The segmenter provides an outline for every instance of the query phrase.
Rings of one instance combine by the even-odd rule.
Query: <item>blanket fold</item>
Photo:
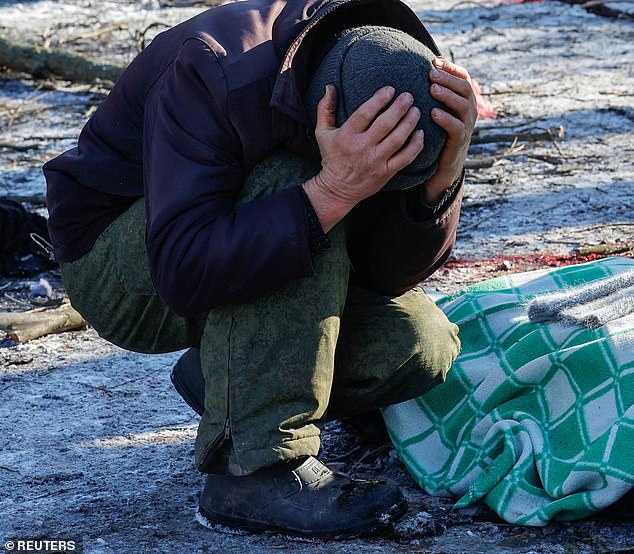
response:
[[[482,500],[508,522],[536,526],[546,525],[551,519],[564,520],[586,517],[614,503],[634,487],[634,457],[631,450],[634,443],[634,312],[608,321],[599,328],[589,328],[558,321],[532,321],[526,313],[526,303],[548,291],[591,290],[594,298],[585,302],[601,318],[601,298],[620,293],[611,289],[603,294],[607,282],[621,286],[634,278],[634,259],[612,258],[585,264],[505,276],[474,285],[438,301],[438,305],[461,329],[462,350],[448,375],[447,381],[420,397],[385,409],[382,413],[396,449],[415,480],[430,494],[456,497],[458,508]],[[573,308],[561,301],[557,310],[576,316]]]

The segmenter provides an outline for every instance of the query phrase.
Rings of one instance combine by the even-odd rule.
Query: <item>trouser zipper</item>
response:
[[[229,439],[231,435],[230,420],[228,416],[224,424],[223,428],[223,432],[216,436],[206,449],[205,454],[205,458],[225,441]]]
[[[234,320],[232,316],[230,327],[228,341],[227,372],[226,410],[226,416],[222,432],[215,437],[205,450],[201,466],[205,464],[209,455],[221,445],[224,441],[228,440],[231,436],[230,408],[231,406],[230,398],[231,394],[231,373],[230,369],[231,365],[231,341],[234,324]]]
[[[231,424],[230,420],[231,408],[231,369],[232,335],[235,324],[234,318],[232,316],[230,327],[228,341],[227,372],[227,376],[226,417],[224,427],[224,440],[228,440],[231,435]]]
[[[224,439],[227,440],[229,439],[231,435],[230,420],[228,417],[225,421],[224,430]]]

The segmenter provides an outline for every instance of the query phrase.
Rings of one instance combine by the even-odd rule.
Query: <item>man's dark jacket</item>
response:
[[[136,199],[144,195],[147,212],[147,254],[153,282],[162,299],[178,315],[193,315],[314,274],[303,194],[297,186],[236,206],[240,188],[250,169],[271,152],[283,147],[318,160],[318,151],[307,127],[307,115],[303,101],[311,53],[337,30],[367,24],[391,26],[411,34],[436,52],[437,48],[417,16],[399,0],[251,0],[213,8],[159,35],[131,64],[82,131],[77,146],[43,166],[48,184],[49,228],[58,261],[73,261],[89,251],[99,234]],[[438,213],[416,220],[411,209],[414,191],[381,193],[365,201],[350,214],[353,224],[348,247],[356,278],[365,285],[386,294],[401,294],[431,274],[445,261],[454,242],[460,204],[460,190]]]

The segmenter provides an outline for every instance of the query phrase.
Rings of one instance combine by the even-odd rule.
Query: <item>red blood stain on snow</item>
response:
[[[451,260],[444,264],[443,271],[448,273],[454,270],[467,269],[474,273],[469,280],[475,282],[479,280],[502,274],[506,272],[515,273],[549,267],[559,267],[573,265],[592,261],[616,255],[628,257],[634,257],[634,249],[617,254],[613,253],[605,254],[594,254],[582,255],[575,253],[561,255],[547,254],[536,254],[520,256],[501,256],[485,259],[473,259]]]

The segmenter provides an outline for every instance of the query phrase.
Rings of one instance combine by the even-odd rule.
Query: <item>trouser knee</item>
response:
[[[387,297],[357,286],[350,289],[338,342],[334,385],[330,397],[329,416],[334,418],[388,406],[419,396],[444,380],[460,348],[460,343],[457,337],[458,329],[429,298],[419,290],[414,290],[397,297]]]
[[[411,311],[408,320],[411,329],[411,333],[416,345],[415,349],[418,366],[425,375],[437,384],[445,381],[447,375],[460,350],[459,329],[457,325],[451,322],[443,312],[425,295],[418,292],[413,292],[409,294],[416,294],[420,308]]]

